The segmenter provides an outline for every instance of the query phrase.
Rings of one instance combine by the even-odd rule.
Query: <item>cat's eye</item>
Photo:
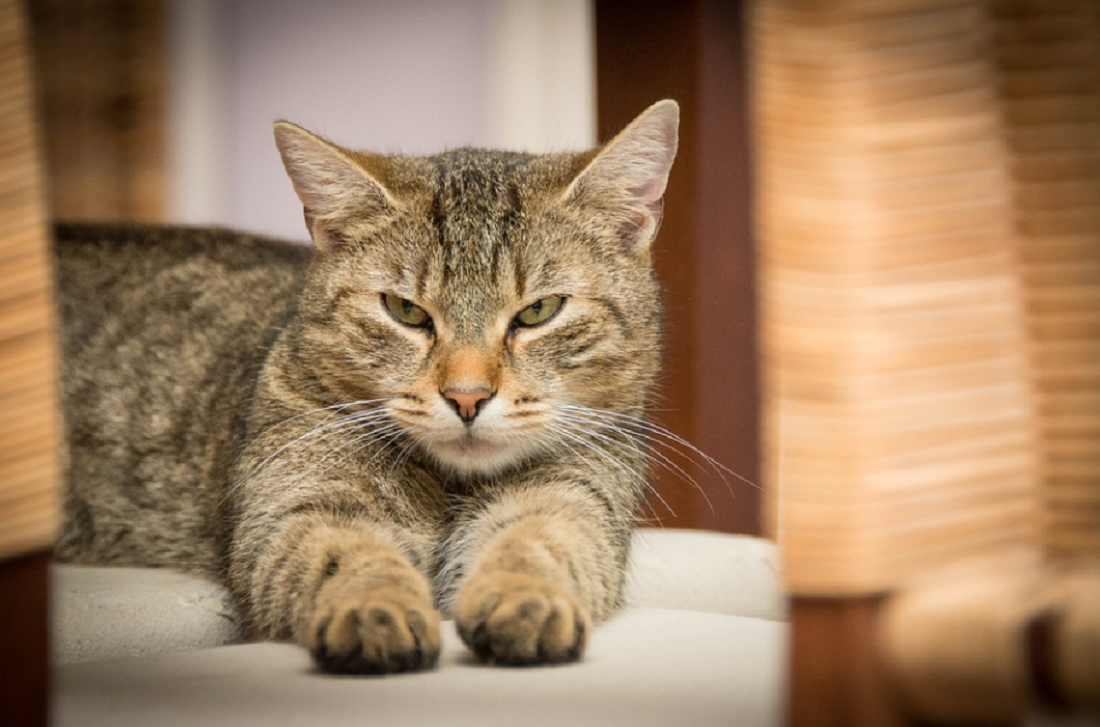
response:
[[[432,321],[430,315],[421,307],[404,298],[393,294],[385,293],[382,297],[383,304],[392,316],[400,322],[411,327],[430,328]]]
[[[514,325],[528,327],[537,325],[546,322],[559,312],[565,301],[565,296],[550,296],[537,301],[520,312],[514,319]]]

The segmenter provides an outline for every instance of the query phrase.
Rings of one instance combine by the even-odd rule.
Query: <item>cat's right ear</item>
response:
[[[660,226],[663,210],[663,198],[678,142],[679,106],[674,100],[663,100],[649,107],[621,132],[597,152],[564,192],[565,201],[582,203],[591,211],[593,221],[605,230],[605,234],[615,238],[621,249],[633,253],[647,251]]]
[[[273,126],[276,144],[294,188],[303,205],[307,227],[317,248],[328,252],[339,246],[344,237],[343,232],[352,224],[365,222],[394,208],[396,204],[390,193],[362,164],[361,154],[354,155],[290,122],[279,121]]]

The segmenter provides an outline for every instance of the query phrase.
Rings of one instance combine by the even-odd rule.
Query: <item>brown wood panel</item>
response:
[[[48,596],[47,592],[49,553],[39,553],[0,562],[0,726],[43,727],[48,723],[49,699]]]
[[[744,50],[741,2],[700,0],[672,3],[655,0],[596,0],[598,116],[601,139],[607,139],[650,104],[662,98],[675,98],[681,105],[680,147],[665,199],[665,217],[655,252],[657,272],[664,286],[666,308],[664,373],[653,419],[752,483],[759,482],[759,405],[753,244],[751,230]],[[672,457],[696,481],[698,488],[675,473],[657,468],[650,508],[664,525],[756,534],[761,532],[759,488],[730,475]]]
[[[879,620],[885,599],[881,597],[838,599],[798,597],[792,600],[787,723],[790,727],[900,727],[917,724],[905,718],[894,695],[878,645],[877,634]]]

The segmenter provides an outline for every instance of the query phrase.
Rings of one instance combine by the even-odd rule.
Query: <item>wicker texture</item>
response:
[[[1100,557],[1100,4],[1090,0],[1058,0],[1054,2],[994,2],[992,8],[996,25],[996,44],[1014,185],[1014,210],[1026,285],[1028,317],[1039,399],[1044,485],[1043,538],[1049,553],[1059,561]]]
[[[1037,541],[1038,453],[1019,264],[1012,221],[1012,181],[991,48],[994,29],[982,2],[921,3],[893,0],[873,3],[836,3],[760,2],[753,15],[757,88],[758,202],[767,414],[765,447],[789,589],[801,595],[858,594],[888,590],[948,556],[977,555]]]
[[[58,520],[57,489],[59,484],[58,425],[53,297],[41,171],[38,156],[25,17],[20,1],[0,1],[0,185],[0,421],[0,559],[49,547],[55,538]]]
[[[161,0],[33,0],[28,3],[34,36],[36,75],[41,112],[43,155],[50,182],[48,193],[51,212],[57,219],[111,221],[163,221],[167,194],[166,142],[167,4]]]

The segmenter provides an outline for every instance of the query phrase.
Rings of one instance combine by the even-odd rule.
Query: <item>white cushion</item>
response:
[[[635,532],[632,560],[627,582],[627,602],[632,605],[687,609],[783,621],[786,617],[777,549],[773,542],[757,538],[691,530],[661,529],[646,528]]]
[[[54,663],[69,663],[125,656],[136,656],[217,646],[241,641],[241,635],[236,608],[227,590],[211,581],[165,569],[120,568],[54,565],[51,576],[52,651]]]
[[[142,725],[269,726],[288,724],[419,726],[444,724],[448,727],[621,725],[625,727],[731,725],[762,727],[780,724],[786,631],[774,546],[764,540],[711,533],[646,529],[637,534],[627,590],[629,607],[594,632],[583,662],[559,667],[519,668],[484,667],[471,658],[450,622],[443,623],[443,654],[437,670],[382,678],[317,676],[304,649],[283,643],[232,644],[241,638],[235,610],[225,589],[204,580],[164,570],[56,566],[54,570],[55,725],[81,727]]]
[[[111,568],[63,565],[53,567],[54,662],[70,663],[123,656],[138,656],[232,644],[242,640],[235,608],[225,589],[204,579],[160,569]],[[634,606],[684,609],[773,620],[783,620],[783,604],[774,543],[754,538],[688,530],[641,529],[635,536],[632,563],[627,582],[627,602]]]
[[[249,727],[287,725],[382,725],[389,727],[521,725],[525,727],[583,727],[587,725],[635,727],[768,726],[781,724],[782,665],[787,627],[780,622],[696,611],[631,607],[594,632],[585,661],[567,666],[523,668],[485,667],[471,660],[449,621],[444,624],[443,654],[439,667],[431,672],[375,678],[317,676],[304,650],[288,644],[261,643],[62,666],[55,671],[54,724],[58,727],[106,727],[195,725]]]

